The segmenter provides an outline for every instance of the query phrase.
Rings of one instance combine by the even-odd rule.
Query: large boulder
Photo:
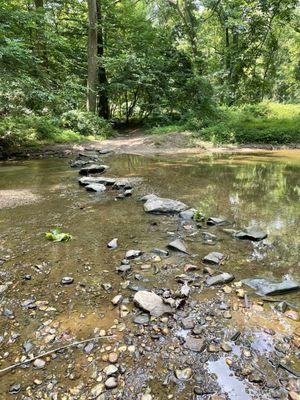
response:
[[[152,315],[156,317],[159,317],[167,313],[172,313],[172,308],[168,305],[163,302],[162,298],[153,292],[145,291],[139,291],[135,293],[134,297],[134,301],[139,307],[148,312]]]
[[[144,204],[144,208],[145,212],[149,213],[158,214],[176,214],[181,212],[187,209],[188,207],[187,205],[179,201],[166,198],[162,198],[152,194],[150,195],[144,196],[141,200],[145,202]]]
[[[251,279],[244,279],[242,282],[246,285],[256,290],[256,293],[263,296],[268,295],[277,295],[296,290],[300,290],[300,284],[290,279],[286,279],[281,282],[277,283],[271,282],[265,279],[261,278],[257,278]]]

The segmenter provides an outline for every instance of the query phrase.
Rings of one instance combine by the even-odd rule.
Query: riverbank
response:
[[[110,151],[119,154],[130,154],[150,156],[157,155],[177,155],[227,153],[254,153],[264,151],[279,151],[283,152],[287,150],[296,151],[300,149],[300,145],[288,146],[262,145],[252,144],[254,145],[236,145],[230,144],[218,145],[195,138],[192,132],[173,132],[157,134],[146,134],[138,129],[136,130],[131,130],[108,139],[100,140],[91,140],[80,143],[71,143],[46,145],[39,147],[30,147],[19,150],[11,154],[8,158],[13,159],[28,159],[54,157],[67,157],[80,152],[86,149],[91,149],[103,151]]]

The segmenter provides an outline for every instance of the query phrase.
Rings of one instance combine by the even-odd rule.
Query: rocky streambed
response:
[[[0,212],[1,270],[0,392],[3,399],[174,399],[300,399],[299,348],[300,344],[299,299],[299,193],[300,160],[296,159],[277,160],[266,154],[254,155],[218,156],[211,158],[147,158],[136,156],[118,156],[111,153],[86,150],[71,161],[52,159],[1,164],[0,192],[13,191],[14,203],[5,202]],[[48,241],[44,233],[57,228],[62,232],[68,232],[67,241]],[[29,193],[37,201],[17,203],[18,193]]]

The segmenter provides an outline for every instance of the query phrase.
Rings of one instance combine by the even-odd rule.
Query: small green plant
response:
[[[199,210],[195,211],[195,212],[193,217],[194,221],[199,222],[203,221],[205,217],[203,213]]]
[[[45,236],[47,240],[57,242],[68,241],[72,239],[72,237],[69,233],[65,233],[60,230],[59,228],[56,228],[47,233],[46,231]]]

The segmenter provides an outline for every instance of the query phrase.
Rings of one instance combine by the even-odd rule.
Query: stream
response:
[[[261,296],[240,281],[245,279],[262,278],[270,282],[279,282],[287,278],[300,283],[300,151],[284,151],[252,154],[221,154],[197,156],[148,156],[105,154],[98,157],[110,168],[100,176],[141,178],[133,188],[133,195],[123,198],[110,186],[102,193],[87,192],[78,182],[78,169],[70,167],[70,159],[62,158],[1,162],[0,171],[0,369],[73,342],[95,337],[95,341],[61,350],[0,375],[0,399],[69,399],[206,400],[288,399],[288,393],[300,394],[300,355],[299,290],[273,296]],[[161,197],[178,200],[200,211],[205,216],[202,221],[184,220],[177,215],[158,215],[145,212],[140,197],[153,193]],[[132,300],[138,291],[153,291],[162,298],[172,300],[172,313],[152,317]],[[268,234],[265,239],[258,241],[236,239],[233,232],[254,228]],[[129,261],[132,270],[122,273],[115,271],[130,249],[140,250],[142,255]],[[46,239],[45,233],[55,228],[71,234],[73,239],[65,242],[53,242]],[[207,277],[222,272],[232,274],[235,280],[210,287],[206,285]],[[211,252],[223,253],[224,257],[219,265],[206,265],[202,259]],[[168,249],[167,244],[179,238],[186,246],[188,254]],[[195,352],[187,345],[186,337],[201,339],[204,345]],[[207,222],[208,217],[222,217],[227,224],[210,226]],[[114,238],[118,238],[118,247],[112,250],[106,246]],[[183,285],[189,286],[189,293],[184,295],[181,291]],[[69,284],[61,284],[64,277],[72,278]],[[120,294],[116,305],[110,301]],[[169,250],[166,254],[152,249]],[[213,239],[207,240],[206,232]]]

